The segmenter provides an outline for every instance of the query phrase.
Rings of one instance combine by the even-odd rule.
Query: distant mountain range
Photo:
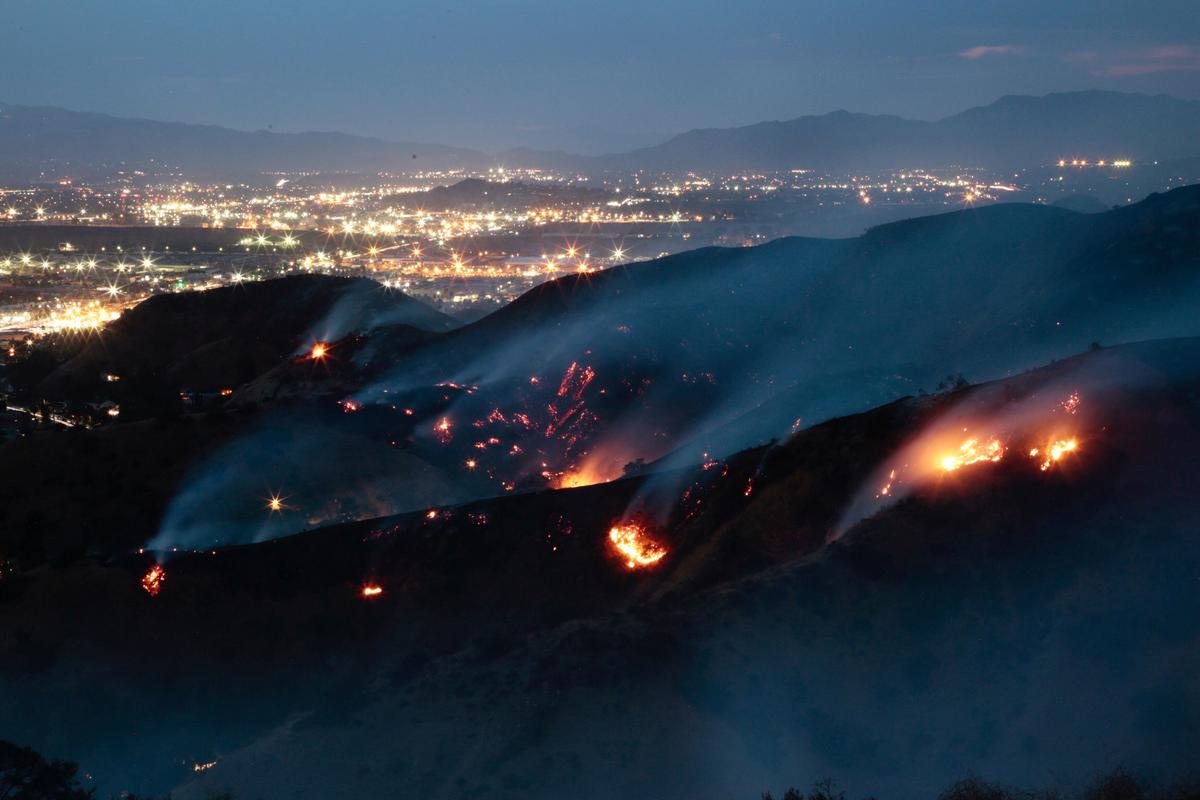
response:
[[[674,170],[726,171],[789,168],[856,169],[966,165],[1000,168],[1029,166],[1071,157],[1169,160],[1200,155],[1200,103],[1161,95],[1089,91],[1032,96],[1009,96],[934,122],[842,111],[737,127],[691,130],[655,146],[603,156],[585,156],[520,148],[491,155],[474,150],[427,143],[398,142],[327,132],[281,133],[124,118],[52,108],[0,104],[0,147],[6,155],[0,173],[24,179],[177,168],[189,174],[238,175],[276,171],[369,172],[451,168],[480,168],[497,164],[587,171]]]
[[[485,165],[489,157],[476,151],[433,144],[388,141],[333,132],[278,133],[262,130],[249,132],[214,126],[144,120],[53,108],[0,104],[0,147],[5,155],[0,174],[17,177],[111,175],[118,171],[151,170],[159,172],[176,167],[190,174],[241,175],[273,171],[371,172]]]
[[[594,163],[609,168],[704,169],[725,171],[749,168],[816,168],[855,169],[962,164],[1001,168],[1030,166],[1073,157],[1171,160],[1200,153],[1200,102],[1176,99],[1168,96],[1089,91],[1032,96],[1006,96],[989,105],[977,107],[934,122],[916,121],[895,116],[862,114],[842,111],[727,129],[692,130],[653,147],[596,159]]]

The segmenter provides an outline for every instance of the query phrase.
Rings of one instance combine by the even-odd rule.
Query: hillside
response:
[[[262,282],[253,282],[201,292],[157,295],[129,310],[36,386],[36,394],[49,398],[89,396],[104,388],[104,374],[113,374],[139,385],[138,394],[175,394],[182,390],[211,393],[245,384],[318,341],[329,341],[382,324],[399,325],[430,332],[446,331],[454,324],[447,316],[401,293],[388,291],[373,281],[312,276],[294,276]]]
[[[1002,382],[899,403],[808,429],[772,448],[741,453],[716,466],[573,490],[546,492],[331,528],[258,545],[164,556],[168,579],[153,599],[137,585],[153,556],[72,563],[18,574],[0,585],[7,704],[0,724],[44,750],[76,754],[104,785],[158,791],[177,782],[179,798],[232,787],[236,795],[320,797],[349,786],[366,795],[400,787],[430,797],[556,797],[589,785],[590,798],[623,794],[748,796],[801,775],[832,775],[851,790],[915,798],[972,770],[1031,785],[1086,779],[1103,761],[1169,779],[1188,766],[1197,709],[1187,687],[1200,661],[1192,585],[1200,554],[1186,522],[1197,485],[1189,460],[1200,442],[1200,417],[1191,390],[1200,374],[1200,340],[1185,340],[1101,350]],[[896,456],[967,414],[981,430],[1004,436],[1010,456],[910,486],[826,546],[843,510]],[[607,540],[611,524],[641,515],[668,555],[651,569],[630,572]],[[1041,472],[1022,446],[1052,432],[1079,438],[1079,452]],[[1059,406],[1067,390],[1081,395],[1077,412]],[[359,595],[365,583],[383,588],[375,600]],[[214,760],[215,768],[195,776],[190,765]]]

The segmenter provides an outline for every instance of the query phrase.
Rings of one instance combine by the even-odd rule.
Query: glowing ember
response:
[[[876,497],[884,497],[890,495],[896,476],[896,470],[892,469],[889,474],[887,483],[882,486]]]
[[[360,593],[363,598],[371,598],[380,596],[383,592],[382,586],[372,583],[362,585]]]
[[[318,343],[314,344],[310,352],[310,358],[313,360],[320,360],[326,357],[328,353],[328,344],[319,341]]]
[[[156,564],[150,568],[146,574],[141,578],[141,587],[152,597],[156,597],[161,590],[162,584],[167,576],[162,566]]]
[[[451,422],[448,417],[442,417],[435,425],[433,430],[435,438],[442,444],[448,444],[453,438],[453,427]]]
[[[983,446],[977,438],[969,438],[954,452],[943,456],[939,462],[941,469],[947,472],[955,471],[965,466],[983,462],[999,462],[1005,454],[1005,447],[998,439],[994,439]]]
[[[666,548],[649,538],[643,527],[633,522],[625,522],[613,526],[609,532],[609,540],[620,555],[624,558],[629,569],[636,569],[651,566],[666,556],[667,552]]]
[[[193,767],[193,771],[197,773],[206,771],[216,766],[217,762],[216,760],[203,763],[194,763]]]
[[[1044,452],[1034,447],[1029,454],[1032,458],[1043,457],[1043,461],[1040,467],[1041,471],[1048,471],[1054,463],[1058,462],[1069,453],[1075,452],[1078,448],[1078,444],[1075,438],[1051,441],[1046,447]]]
[[[1066,413],[1074,415],[1077,411],[1081,400],[1079,394],[1073,391],[1060,405]]]
[[[362,407],[360,403],[350,399],[346,399],[341,402],[341,405],[345,413],[353,413],[359,411]]]
[[[284,498],[278,495],[272,494],[268,499],[266,505],[267,510],[274,512],[282,511],[286,507],[284,503]]]

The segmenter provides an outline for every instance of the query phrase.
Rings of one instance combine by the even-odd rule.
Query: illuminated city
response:
[[[745,246],[823,226],[848,234],[880,220],[1015,199],[1044,203],[1070,193],[1085,162],[1075,159],[1010,174],[954,170],[904,170],[875,175],[830,175],[807,169],[708,178],[697,174],[592,178],[536,170],[496,169],[481,174],[425,172],[357,188],[301,187],[320,181],[320,175],[283,179],[262,188],[245,184],[145,183],[136,188],[117,188],[133,179],[116,179],[102,187],[69,186],[0,190],[7,208],[0,226],[0,243],[21,241],[4,229],[36,232],[42,246],[3,249],[0,274],[9,286],[0,309],[0,335],[93,330],[152,294],[205,289],[299,273],[369,277],[467,320],[506,304],[536,284],[567,274],[593,271],[706,245]],[[1146,178],[1123,158],[1092,163],[1108,193],[1138,195]],[[175,243],[163,246],[137,244],[166,238]],[[1167,176],[1163,189],[1187,180]]]

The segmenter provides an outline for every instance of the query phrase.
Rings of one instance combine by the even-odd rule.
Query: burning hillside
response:
[[[1093,393],[1111,393],[1114,386],[1132,379],[1089,364],[1073,375],[1061,376],[1016,398],[1010,384],[1002,390],[990,386],[971,393],[943,413],[876,469],[876,476],[859,493],[830,537],[835,539],[856,522],[906,495],[953,480],[972,480],[973,473],[1001,463],[1013,453],[1023,454],[1039,471],[1046,472],[1069,457],[1079,457],[1081,449],[1080,439],[1084,432],[1096,433],[1106,425],[1103,419],[1080,412],[1082,401],[1080,391],[1062,389],[1065,382],[1087,383]]]
[[[1088,293],[1089,304],[1068,303],[1061,286],[1075,286],[1079,260],[1134,249],[1147,223],[1188,236],[1191,208],[1177,196],[1087,220],[1033,207],[983,208],[967,227],[957,215],[887,225],[859,239],[841,241],[787,240],[751,250],[697,252],[544,285],[487,319],[448,334],[393,341],[391,328],[339,341],[315,326],[300,366],[307,374],[334,375],[332,383],[280,380],[278,397],[265,384],[235,395],[235,400],[290,401],[278,414],[301,440],[341,461],[338,451],[391,449],[399,456],[373,474],[374,490],[358,493],[318,457],[310,465],[303,512],[268,531],[226,519],[222,541],[243,541],[340,520],[474,498],[604,483],[668,455],[680,467],[789,434],[798,418],[809,424],[935,386],[950,369],[964,368],[983,378],[1082,348],[1100,335],[1190,330],[1186,287],[1165,288],[1179,277],[1188,240],[1156,253],[1162,286],[1140,286],[1122,260],[1081,273],[1080,281],[1111,273],[1129,285],[1118,303],[1108,290]],[[290,446],[280,423],[280,442],[263,445],[256,433],[194,472],[174,506],[213,508],[235,488],[239,471],[244,493],[261,492],[261,484],[307,480],[280,472],[270,452]],[[1045,446],[1049,432],[1037,432],[1036,442],[976,426],[943,445],[950,462],[971,468],[999,438],[1007,456]],[[962,333],[958,314],[930,313],[914,328],[904,308],[968,308],[982,290],[997,296]],[[199,534],[177,524],[170,509],[158,544],[211,545],[211,526]],[[1040,290],[993,284],[1016,264]],[[961,279],[950,283],[924,264],[957,263]],[[330,343],[327,356],[312,360],[311,342]],[[884,310],[868,318],[845,311],[866,305]],[[405,487],[447,486],[441,498]],[[337,424],[325,415],[329,407],[341,414]],[[956,452],[972,437],[974,452]]]
[[[1183,352],[1200,364],[1194,344],[1099,352],[1003,383],[901,402],[806,429],[773,446],[584,488],[424,508],[412,514],[334,527],[255,546],[161,554],[165,564],[87,562],[21,576],[28,588],[0,607],[0,615],[32,632],[25,650],[3,652],[7,660],[54,645],[63,658],[26,677],[0,721],[14,731],[77,698],[63,669],[83,652],[108,671],[111,696],[90,702],[107,720],[127,721],[130,707],[157,709],[128,725],[105,726],[120,760],[89,750],[88,730],[73,731],[69,745],[105,776],[160,775],[147,789],[195,779],[195,791],[221,784],[256,793],[260,776],[315,785],[340,772],[340,747],[383,759],[398,741],[427,760],[450,759],[462,775],[480,776],[479,767],[456,761],[465,733],[500,723],[522,731],[531,709],[550,701],[556,742],[598,732],[595,709],[616,708],[676,742],[677,727],[750,732],[777,705],[779,730],[790,731],[816,702],[825,714],[861,708],[863,729],[899,725],[915,759],[926,761],[953,744],[925,745],[906,728],[914,713],[976,686],[967,716],[1009,713],[1030,682],[1049,681],[1088,720],[1131,702],[1127,683],[1091,684],[1039,673],[1045,660],[1025,658],[1029,648],[1080,658],[1076,622],[1045,626],[1045,614],[1084,613],[1081,625],[1132,607],[1149,612],[1180,603],[1164,563],[1187,564],[1187,537],[1152,515],[1187,504],[1195,474],[1181,466],[1200,431],[1188,394],[1197,372],[1179,373]],[[1121,630],[1101,650],[1122,675],[1165,690],[1178,684],[1158,669],[1152,674],[1115,656],[1134,646],[1182,669],[1189,660],[1139,634],[1145,622]],[[903,682],[932,654],[940,666],[906,694],[862,698],[865,672]],[[978,689],[981,662],[961,644],[999,636],[1015,653]],[[870,505],[846,541],[823,542],[862,488]],[[928,631],[908,615],[944,594],[939,619]],[[550,751],[533,739],[516,746],[507,758],[538,763]],[[548,679],[558,692],[588,698],[586,714],[539,693]],[[1067,737],[1081,747],[1111,747],[1103,725]],[[1024,612],[1010,620],[1016,601],[1038,609],[1036,636],[1028,642]],[[315,724],[340,709],[353,709],[354,726]],[[543,779],[557,788],[568,773],[552,759]],[[1125,540],[1117,529],[1131,520],[1147,520],[1137,537]],[[420,770],[404,767],[394,780],[423,786]],[[655,759],[683,769],[684,754],[670,748]],[[876,776],[888,766],[866,755],[856,763]],[[874,497],[894,469],[895,499]],[[1047,716],[1030,711],[1028,731],[1046,730]],[[811,737],[789,732],[797,752],[809,753]],[[162,590],[155,602],[145,602],[137,582]],[[698,698],[716,698],[703,716],[690,713]],[[597,753],[584,764],[598,773],[611,762]],[[314,723],[279,726],[312,708]],[[759,764],[764,745],[749,737],[750,759]],[[446,723],[411,726],[414,712]],[[822,691],[796,698],[796,680]],[[287,505],[305,502],[289,483]],[[272,517],[259,493],[254,513]],[[1144,585],[1128,583],[1157,563]],[[490,737],[473,745],[495,753]],[[1079,603],[1080,585],[1097,588]],[[947,472],[946,457],[964,461]]]

